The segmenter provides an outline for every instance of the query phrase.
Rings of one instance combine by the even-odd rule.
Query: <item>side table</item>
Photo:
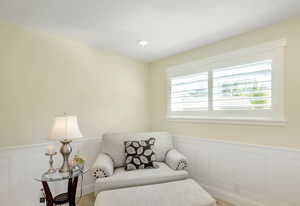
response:
[[[40,178],[36,178],[36,180],[42,183],[45,192],[46,198],[47,206],[59,205],[67,203],[71,206],[76,206],[76,192],[78,180],[78,177],[85,174],[88,170],[89,169],[85,169],[81,170],[79,169],[72,172],[64,173],[59,173],[57,170],[55,173],[49,174],[47,172],[43,174]],[[54,197],[53,196],[49,187],[48,182],[52,182],[66,180],[68,179],[68,191],[65,193],[60,194]]]

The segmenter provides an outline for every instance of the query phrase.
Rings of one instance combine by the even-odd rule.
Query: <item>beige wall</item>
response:
[[[25,29],[11,24],[0,23],[0,147],[44,142],[51,128],[54,115],[61,114],[65,112],[78,115],[80,126],[84,136],[96,136],[105,131],[145,131],[150,129],[149,116],[149,107],[151,112],[151,124],[152,130],[168,130],[175,134],[234,141],[257,144],[300,148],[300,123],[298,119],[300,115],[300,97],[298,93],[300,86],[300,63],[299,59],[300,43],[300,17],[249,33],[244,34],[151,63],[150,68],[150,102],[149,97],[148,65],[131,59],[112,52],[95,50],[80,42],[63,39],[57,36]],[[174,122],[166,122],[166,92],[165,69],[171,66],[232,51],[238,49],[281,38],[286,38],[288,42],[285,59],[285,106],[288,122],[286,126],[255,126]]]
[[[300,17],[288,21],[252,32],[247,33],[231,38],[206,46],[194,49],[190,51],[157,61],[150,65],[151,81],[151,116],[152,130],[168,130],[174,134],[225,140],[264,145],[281,146],[300,149],[300,95],[299,91],[300,87]],[[238,49],[253,46],[265,42],[279,39],[286,38],[287,42],[285,57],[285,105],[286,115],[288,122],[285,126],[250,126],[240,125],[218,124],[189,123],[185,122],[170,122],[165,119],[166,115],[166,84],[165,69],[171,66],[224,53]]]
[[[91,137],[97,136],[100,132],[111,131],[144,131],[150,129],[148,95],[148,65],[108,51],[97,51],[79,42],[58,38],[57,36],[24,29],[15,25],[0,23],[0,147],[43,142],[48,135],[51,128],[54,116],[65,112],[78,115],[80,127],[84,136]]]

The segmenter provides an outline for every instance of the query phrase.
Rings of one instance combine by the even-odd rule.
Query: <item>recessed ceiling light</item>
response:
[[[138,44],[141,46],[147,46],[148,44],[148,42],[144,40],[140,40],[139,42],[138,40]]]

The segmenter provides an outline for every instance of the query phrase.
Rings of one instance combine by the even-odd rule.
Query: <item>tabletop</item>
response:
[[[78,169],[71,171],[73,172],[60,173],[57,168],[56,173],[50,173],[46,172],[41,175],[41,177],[37,178],[34,179],[41,182],[53,182],[58,181],[65,180],[77,177],[84,174],[88,171],[88,168],[83,168],[85,169]]]

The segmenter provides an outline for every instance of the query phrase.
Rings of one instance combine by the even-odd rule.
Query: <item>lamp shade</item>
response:
[[[69,116],[65,115],[63,116],[57,116],[55,119],[54,123],[49,139],[53,140],[57,140],[72,139],[81,138],[82,136],[81,132],[78,125],[77,117],[75,116]]]

